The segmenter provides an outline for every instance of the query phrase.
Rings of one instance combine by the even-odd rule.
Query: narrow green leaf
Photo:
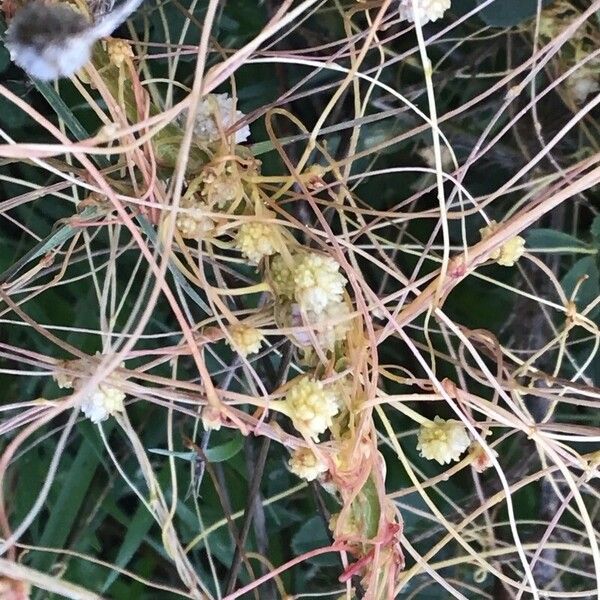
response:
[[[49,515],[41,537],[39,541],[40,546],[62,547],[66,544],[78,515],[87,497],[89,488],[99,462],[95,449],[83,439],[76,456],[64,478],[60,480],[60,491],[55,503],[49,507]],[[47,573],[56,559],[56,555],[49,553],[32,553],[31,566]]]
[[[237,435],[235,438],[223,444],[207,449],[204,451],[206,458],[209,462],[223,462],[235,456],[243,447],[243,436]]]
[[[115,565],[121,568],[125,568],[129,563],[143,542],[151,527],[154,521],[153,517],[148,511],[144,505],[140,504],[130,522],[128,523],[127,532],[119,549],[116,559],[113,561]],[[100,591],[102,595],[107,591],[119,575],[117,571],[112,571],[106,579]]]
[[[197,453],[192,451],[190,452],[182,452],[170,451],[162,449],[157,448],[153,448],[148,450],[148,452],[160,455],[167,456],[172,456],[176,458],[180,458],[186,460],[192,460],[196,457]]]

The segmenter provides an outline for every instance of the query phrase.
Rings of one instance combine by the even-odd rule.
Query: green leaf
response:
[[[170,451],[162,449],[156,448],[150,448],[148,452],[160,455],[167,456],[171,456],[189,461],[194,459],[196,457],[197,453],[193,451],[188,452],[184,452]]]
[[[228,460],[237,454],[243,448],[243,436],[237,435],[235,438],[221,445],[206,449],[204,452],[207,460],[212,463],[215,462],[222,462]]]
[[[237,454],[241,449],[243,445],[243,437],[240,435],[225,443],[205,450],[204,454],[207,460],[212,463],[221,462],[228,460]],[[149,452],[160,455],[169,456],[186,460],[193,460],[198,454],[193,451],[184,452],[172,451],[156,448],[148,449]]]
[[[64,478],[60,481],[60,491],[54,504],[50,507],[49,514],[43,533],[39,541],[39,546],[63,547],[69,538],[78,514],[86,500],[89,488],[99,462],[96,450],[87,441],[83,440],[77,454]],[[32,555],[31,566],[41,571],[48,572],[56,558],[54,554],[47,552]],[[59,484],[58,479],[55,485]]]
[[[575,299],[578,309],[582,309],[595,299],[600,295],[600,272],[596,263],[595,257],[589,256],[580,259],[574,264],[564,277],[561,282],[564,291],[568,298],[571,296],[579,280],[587,275],[587,279],[579,286]]]
[[[116,558],[114,564],[124,569],[131,560],[145,538],[154,522],[153,516],[148,511],[144,505],[140,504],[135,513],[132,520],[128,523],[127,532],[120,547]],[[119,574],[117,571],[112,571],[106,579],[100,591],[102,595],[108,590]]]
[[[322,519],[318,516],[313,516],[304,523],[293,536],[291,543],[292,550],[295,556],[299,556],[312,550],[330,545],[330,541],[328,536]],[[340,560],[336,553],[331,553],[314,557],[307,562],[323,566],[340,566]]]
[[[537,11],[538,0],[496,0],[478,12],[484,22],[493,27],[511,27],[519,24],[535,15]],[[542,5],[547,6],[551,0],[543,0]],[[484,0],[478,0],[479,5],[484,4]]]
[[[575,237],[561,231],[550,229],[533,229],[527,232],[526,236],[527,246],[528,249],[537,249],[554,250],[561,249],[564,251],[586,248],[586,244]]]

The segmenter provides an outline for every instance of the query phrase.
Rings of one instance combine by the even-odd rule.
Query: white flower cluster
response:
[[[81,404],[81,409],[85,416],[95,423],[101,422],[116,414],[124,411],[124,401],[127,395],[117,387],[109,383],[101,383],[89,391],[82,397]],[[88,377],[76,377],[64,372],[63,369],[70,368],[77,370],[81,369],[83,360],[77,360],[60,362],[57,369],[52,376],[60,389],[73,388],[80,391],[85,385]],[[124,367],[124,363],[121,363],[120,367]]]
[[[226,93],[220,94],[209,94],[202,98],[199,103],[197,109],[194,127],[194,132],[197,137],[206,142],[211,142],[218,141],[221,136],[221,131],[227,129],[245,116],[241,111],[236,110],[236,101]],[[235,143],[240,144],[247,140],[250,134],[250,130],[248,125],[244,125],[235,132]],[[179,117],[179,122],[181,126],[185,125],[186,113],[184,112]]]
[[[290,471],[299,477],[307,480],[308,481],[313,481],[328,470],[327,465],[318,458],[313,451],[307,448],[300,448],[294,452],[288,462]]]
[[[420,24],[423,25],[431,21],[435,21],[442,18],[444,14],[451,6],[451,0],[416,0],[418,15]],[[413,8],[413,0],[400,0],[400,19],[415,22],[415,16]]]
[[[461,454],[467,449],[470,444],[470,440],[464,426],[460,421],[452,420],[445,420],[436,416],[433,422],[428,422],[422,425],[418,434],[418,439],[417,450],[420,450],[421,456],[430,460],[435,460],[441,464],[444,464],[459,460]]]
[[[301,252],[294,255],[293,260],[293,267],[288,266],[280,255],[271,262],[271,271],[273,283],[277,294],[295,300],[303,310],[307,312],[311,311],[317,315],[321,315],[329,305],[339,305],[342,300],[346,279],[339,271],[339,264],[331,257],[314,252]]]
[[[81,408],[84,414],[94,423],[98,423],[106,420],[109,416],[113,416],[117,413],[124,411],[124,400],[126,396],[122,391],[115,387],[105,384],[100,384],[83,398]]]
[[[313,439],[318,440],[318,436],[329,428],[332,423],[332,418],[340,411],[340,405],[337,395],[332,386],[324,386],[322,382],[308,377],[302,377],[289,388],[285,399],[286,413],[292,420],[297,429],[307,432]]]

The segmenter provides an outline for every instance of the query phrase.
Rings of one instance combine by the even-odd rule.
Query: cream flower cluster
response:
[[[240,324],[232,327],[230,333],[235,350],[245,357],[245,356],[259,352],[261,346],[264,341],[264,337],[258,329],[242,324]]]
[[[431,460],[435,460],[441,464],[445,464],[454,461],[459,460],[461,454],[467,449],[470,444],[470,440],[464,426],[460,421],[452,420],[445,420],[436,416],[433,422],[428,422],[422,425],[419,431],[417,448],[420,452],[422,457]]]
[[[322,382],[308,377],[302,377],[289,388],[285,399],[286,413],[292,420],[296,428],[309,434],[313,439],[318,440],[318,436],[327,430],[332,425],[332,418],[341,410],[337,395],[332,386],[324,386]]]
[[[246,222],[241,225],[235,240],[236,247],[241,253],[247,257],[251,263],[258,264],[264,256],[271,256],[281,251],[282,240],[280,226],[257,222]]]
[[[418,14],[419,20],[421,25],[441,19],[446,11],[451,7],[451,0],[416,0]],[[400,19],[415,22],[415,15],[413,9],[413,0],[400,0]]]
[[[292,268],[286,265],[282,257],[278,256],[271,262],[271,270],[275,291],[280,295],[296,301],[303,310],[307,312],[311,311],[317,315],[323,313],[328,306],[339,304],[342,300],[346,279],[339,271],[339,264],[331,257],[314,252],[300,252],[293,256],[294,263]]]
[[[514,265],[525,252],[525,239],[519,236],[515,236],[508,240],[498,248],[495,249],[489,256],[489,258],[496,261],[499,265],[509,267]],[[491,236],[498,228],[496,221],[491,221],[489,225],[479,230],[482,240]]]
[[[190,239],[199,239],[211,233],[215,228],[215,223],[213,219],[207,216],[208,207],[202,202],[182,202],[182,208],[186,208],[185,212],[179,212],[176,221],[176,226],[183,238]],[[184,206],[185,203],[189,206]]]
[[[122,391],[115,387],[105,384],[100,384],[83,398],[81,408],[84,414],[94,423],[99,423],[116,414],[124,411],[124,400],[126,396]]]
[[[276,315],[278,324],[283,327],[294,327],[299,329],[289,337],[301,348],[313,345],[315,338],[321,348],[332,349],[337,341],[344,339],[351,326],[351,308],[345,301],[328,304],[322,313],[317,314],[312,311],[301,312],[298,304],[285,305]]]
[[[220,139],[220,133],[219,124],[222,129],[227,129],[233,124],[241,119],[245,116],[241,111],[236,110],[235,103],[235,99],[229,97],[227,93],[209,94],[202,98],[198,105],[195,119],[194,130],[195,135],[202,140],[208,142],[213,142]],[[235,131],[235,143],[240,144],[247,140],[250,134],[250,130],[247,124]],[[186,114],[182,113],[179,118],[180,125],[185,125]]]
[[[327,465],[318,458],[313,451],[307,448],[300,448],[294,452],[288,462],[290,471],[299,477],[307,480],[308,481],[313,481],[328,470]]]

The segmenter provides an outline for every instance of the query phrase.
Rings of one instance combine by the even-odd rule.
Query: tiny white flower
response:
[[[194,128],[194,132],[197,137],[207,142],[213,142],[220,139],[219,123],[224,131],[245,116],[241,111],[235,110],[236,101],[226,93],[219,94],[209,94],[202,98],[198,104]],[[235,132],[235,143],[240,144],[247,140],[250,134],[250,130],[248,125],[244,125]],[[184,111],[179,118],[179,124],[185,125],[186,114]]]
[[[115,387],[105,384],[100,384],[83,398],[81,408],[84,414],[94,423],[98,423],[103,421],[117,413],[125,411],[123,402],[126,396],[122,391]]]
[[[417,450],[420,450],[421,456],[430,460],[435,460],[441,464],[448,463],[459,460],[460,456],[470,445],[470,441],[465,428],[462,422],[454,420],[445,420],[436,416],[433,422],[430,421],[422,425],[418,434],[418,439]]]
[[[442,18],[444,14],[451,6],[451,0],[417,0],[416,2],[420,24],[423,25],[431,21],[435,21]],[[400,0],[400,18],[411,22],[415,21],[413,9],[413,0]]]
[[[300,448],[294,452],[288,462],[289,467],[292,473],[309,481],[313,481],[328,470],[327,465],[320,460],[313,451],[307,448]]]

